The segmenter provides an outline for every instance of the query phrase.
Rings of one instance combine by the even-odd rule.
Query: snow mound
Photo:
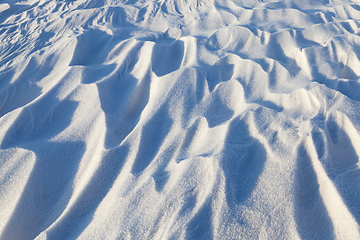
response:
[[[238,0],[142,0],[3,0],[0,7],[0,239],[283,239],[360,239],[360,186],[360,13],[360,2],[347,0],[311,1],[282,0],[278,1]]]

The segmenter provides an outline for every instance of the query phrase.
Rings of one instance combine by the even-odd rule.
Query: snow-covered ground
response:
[[[1,240],[125,239],[360,239],[360,2],[346,0],[31,0],[0,0],[0,236]]]

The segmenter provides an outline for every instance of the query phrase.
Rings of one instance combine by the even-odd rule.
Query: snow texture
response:
[[[0,0],[0,240],[130,239],[360,239],[360,2],[355,0],[64,0]]]

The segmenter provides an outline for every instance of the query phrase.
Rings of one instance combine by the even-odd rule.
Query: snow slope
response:
[[[360,2],[347,0],[263,0],[1,0],[0,5],[0,239],[62,239],[356,239],[360,239],[360,79]]]

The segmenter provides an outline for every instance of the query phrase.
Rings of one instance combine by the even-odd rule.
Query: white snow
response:
[[[0,240],[50,239],[345,239],[360,239],[360,2],[353,0],[187,0],[1,0],[0,5]]]

